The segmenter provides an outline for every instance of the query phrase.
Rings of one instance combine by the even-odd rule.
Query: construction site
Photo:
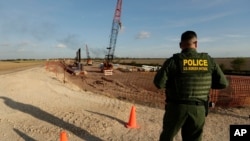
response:
[[[46,69],[55,71],[57,73],[63,73],[63,82],[67,83],[67,81],[70,81],[85,91],[89,91],[97,93],[122,100],[124,100],[153,107],[164,108],[166,96],[165,98],[165,90],[158,90],[153,84],[153,79],[157,70],[161,67],[159,66],[153,66],[143,65],[139,67],[132,66],[126,65],[114,64],[113,61],[115,57],[115,51],[118,34],[121,27],[122,0],[117,0],[117,3],[112,23],[110,38],[106,53],[103,60],[94,62],[90,56],[89,48],[86,44],[86,56],[82,58],[82,51],[80,47],[76,52],[76,55],[74,59],[68,59],[53,61],[46,61]],[[250,77],[245,76],[232,76],[228,75],[227,78],[229,82],[229,87],[225,89],[221,90],[211,90],[210,95],[210,101],[216,103],[217,106],[230,107],[250,105]]]
[[[61,79],[66,83],[69,81],[73,83],[83,90],[85,91],[89,91],[110,97],[135,103],[163,109],[165,105],[165,89],[157,89],[152,82],[156,72],[154,71],[137,71],[143,68],[124,65],[120,65],[112,69],[112,75],[107,75],[101,70],[100,66],[100,62],[94,62],[92,66],[87,65],[83,65],[83,70],[75,75],[72,71],[67,71],[68,64],[63,61],[49,61],[46,65],[46,69],[51,71],[57,74],[61,74]],[[221,90],[210,90],[210,101],[215,103],[218,107],[233,107],[250,106],[250,89],[249,85],[250,81],[250,77],[246,76],[238,76],[228,75],[227,78],[229,82],[229,87],[225,89]]]
[[[153,80],[157,71],[161,68],[162,60],[157,60],[151,64],[150,59],[137,65],[132,59],[132,64],[121,63],[117,59],[116,52],[117,38],[122,26],[121,18],[122,8],[122,0],[117,1],[112,21],[111,32],[109,36],[108,46],[104,48],[106,52],[101,59],[92,58],[91,49],[93,47],[86,43],[80,47],[70,47],[76,49],[72,56],[67,58],[51,59],[43,60],[38,62],[34,61],[28,62],[16,61],[6,62],[2,61],[0,69],[0,109],[0,132],[1,140],[26,140],[30,141],[43,140],[80,141],[154,141],[158,140],[162,130],[162,121],[165,112],[166,98],[165,89],[158,89],[153,85]],[[229,129],[232,124],[239,124],[248,125],[250,117],[250,76],[226,75],[229,85],[226,89],[218,90],[210,90],[209,99],[214,105],[210,107],[204,128],[203,140],[208,141],[229,141]],[[182,135],[180,130],[175,137],[174,141],[182,141]],[[59,44],[59,48],[66,48],[65,44]],[[60,40],[65,42],[70,40]]]

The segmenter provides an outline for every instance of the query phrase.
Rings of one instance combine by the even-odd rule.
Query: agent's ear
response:
[[[198,42],[196,41],[193,43],[195,44],[195,48],[199,47],[198,46]]]
[[[179,46],[181,49],[182,47],[182,43],[180,41]]]

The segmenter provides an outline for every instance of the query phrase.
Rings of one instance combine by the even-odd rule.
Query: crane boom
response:
[[[108,51],[108,54],[106,56],[106,62],[108,66],[112,61],[114,57],[114,55],[116,44],[117,37],[119,30],[121,27],[121,20],[120,22],[121,16],[122,4],[122,0],[117,0],[117,3],[114,15],[112,26],[110,38],[109,47],[107,47]]]

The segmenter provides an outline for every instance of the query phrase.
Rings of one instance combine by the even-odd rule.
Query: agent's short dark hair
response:
[[[197,34],[193,31],[184,31],[186,32],[182,33],[181,38],[181,42],[186,41],[188,41],[194,38],[197,38]]]

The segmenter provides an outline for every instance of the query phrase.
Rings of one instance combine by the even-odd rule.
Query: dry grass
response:
[[[44,64],[44,61],[0,61],[0,72],[3,71],[8,71],[17,69],[31,67],[40,65]]]
[[[146,59],[142,58],[137,58],[133,59],[116,59],[112,62],[123,63],[131,63],[133,62],[137,64],[155,64],[162,65],[166,59],[164,58],[144,58]]]
[[[131,58],[127,59],[115,59],[114,62],[121,63],[131,63],[133,62],[137,64],[155,64],[162,65],[167,58],[136,58],[132,59]],[[225,69],[232,69],[231,66],[230,62],[234,60],[235,59],[237,58],[215,58],[215,60],[219,65],[222,64],[225,66]],[[243,67],[242,65],[242,70],[250,70],[250,58],[248,57],[249,58],[244,58],[246,62],[245,63]]]

